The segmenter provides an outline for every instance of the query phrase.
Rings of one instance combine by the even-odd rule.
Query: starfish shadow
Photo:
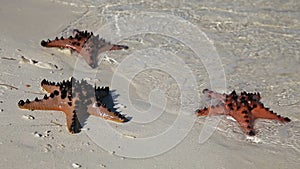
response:
[[[110,90],[108,94],[100,99],[101,104],[104,105],[107,109],[108,110],[112,112],[116,115],[121,115],[121,112],[116,109],[118,108],[115,108],[115,102],[119,94],[116,94],[116,90]],[[85,112],[88,112],[87,107],[87,105],[80,104],[82,105],[79,105],[77,110],[78,110],[77,116],[82,128],[87,124],[88,120],[87,120],[91,114]],[[133,118],[131,117],[126,117],[126,120],[123,122],[127,122],[131,120]],[[96,104],[95,102],[94,104]],[[95,108],[96,110],[96,107]]]

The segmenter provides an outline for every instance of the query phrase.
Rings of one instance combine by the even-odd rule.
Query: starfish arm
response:
[[[63,111],[64,112],[66,116],[67,126],[68,131],[73,134],[76,133],[78,133],[82,130],[80,130],[82,127],[79,120],[78,115],[78,114],[77,110],[74,109],[79,107],[75,105],[78,99],[77,97],[72,98],[72,100],[68,100],[70,99],[66,97],[65,99],[61,99],[60,103],[61,111]],[[61,98],[61,94],[59,97]]]
[[[97,105],[96,104],[88,106],[88,112],[91,116],[92,115],[103,118],[104,119],[109,120],[120,123],[123,123],[128,121],[125,116],[119,113],[115,113],[110,110],[103,105]]]
[[[196,111],[197,115],[200,116],[216,115],[224,115],[228,114],[224,107],[224,106],[217,105],[215,106],[211,106],[207,108],[207,107],[204,108]]]
[[[97,49],[98,49],[98,52],[99,54],[104,52],[109,51],[113,49],[114,45],[106,43],[105,44],[99,45]],[[119,49],[115,49],[113,50],[117,50]]]
[[[19,108],[23,109],[36,110],[54,110],[61,111],[62,109],[61,103],[60,97],[57,96],[60,95],[56,92],[52,93],[51,93],[49,97],[46,94],[43,99],[38,99],[37,97],[34,101],[30,101],[27,99],[26,101],[20,100],[18,103]]]
[[[92,48],[87,45],[85,45],[79,52],[79,53],[84,59],[88,64],[90,66],[93,68],[95,68],[97,66],[98,60],[97,55],[98,57],[99,52],[94,48]]]
[[[256,102],[258,102],[261,98],[260,94],[259,92],[255,93],[248,93],[244,91],[243,91],[239,97],[239,98],[241,101],[246,100],[250,100]]]
[[[290,122],[291,120],[287,117],[283,117],[279,115],[278,115],[272,111],[271,111],[267,108],[265,108],[262,104],[258,104],[257,107],[256,107],[251,111],[255,119],[260,118],[275,120],[276,120],[280,121],[284,123],[286,122]]]
[[[120,50],[125,49],[126,51],[129,47],[125,45],[119,45],[113,44],[111,48],[109,49],[112,50]]]
[[[65,113],[66,115],[67,127],[69,132],[73,134],[76,133],[78,133],[82,130],[80,130],[82,127],[77,116],[77,114],[75,110],[71,111],[70,109],[70,111],[66,111]]]
[[[26,101],[20,100],[18,104],[19,108],[23,109],[36,110],[51,110],[62,111],[65,113],[67,122],[67,127],[70,133],[76,133],[80,132],[81,125],[80,124],[77,116],[75,110],[75,106],[73,106],[75,101],[69,100],[68,98],[62,99],[60,94],[56,89],[54,92],[50,94],[50,96],[45,95],[43,99],[37,99],[37,97],[34,101],[30,101],[27,99]]]
[[[80,40],[79,40],[76,38],[71,37],[64,39],[63,37],[60,39],[56,38],[55,40],[50,40],[46,41],[42,40],[41,42],[41,46],[51,48],[51,47],[55,47],[63,49],[67,49],[66,48],[74,50],[78,52],[79,53],[81,51],[82,47],[87,39],[88,38],[80,38]]]
[[[206,107],[202,109],[198,109],[194,112],[198,115],[196,116],[208,116],[209,112],[209,109]]]
[[[41,86],[43,89],[44,90],[48,93],[52,93],[56,90],[59,91],[59,86],[54,83],[55,82],[50,82],[45,79],[41,82]]]
[[[229,115],[233,117],[239,124],[242,129],[249,135],[251,136],[255,135],[254,126],[254,120],[252,116],[250,111],[247,108],[243,107],[238,110],[232,111],[230,111]]]

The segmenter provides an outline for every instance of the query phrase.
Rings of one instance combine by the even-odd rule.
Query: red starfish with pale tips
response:
[[[111,111],[103,102],[104,98],[109,95],[109,88],[107,87],[98,88],[94,87],[83,80],[78,82],[74,77],[70,80],[59,83],[50,82],[44,79],[41,83],[41,87],[51,95],[45,95],[43,99],[36,98],[33,102],[28,99],[26,101],[20,100],[18,103],[19,108],[23,109],[36,110],[53,110],[62,111],[65,113],[67,122],[67,127],[70,133],[79,133],[82,127],[81,123],[84,123],[84,120],[90,115],[97,116],[109,120],[122,123],[129,120],[119,113]]]
[[[98,54],[99,54],[106,51],[116,50],[127,49],[130,47],[124,45],[120,45],[112,44],[99,37],[99,35],[95,36],[94,37],[93,32],[81,31],[80,31],[76,29],[72,31],[75,37],[71,36],[68,38],[61,37],[61,38],[56,37],[56,39],[55,40],[41,41],[41,45],[44,47],[55,47],[63,49],[67,48],[77,52],[78,53],[79,53],[92,68],[96,68],[98,60],[97,59]]]
[[[203,92],[206,95],[211,99],[214,99],[220,103],[196,111],[198,116],[219,115],[227,115],[231,116],[238,122],[241,127],[248,135],[253,136],[255,135],[254,124],[255,120],[259,118],[274,120],[277,120],[284,123],[292,121],[287,117],[283,117],[264,107],[263,103],[259,102],[261,98],[259,93],[253,93],[241,92],[241,95],[237,95],[235,91],[230,94],[222,94],[211,91],[207,89],[204,89]]]

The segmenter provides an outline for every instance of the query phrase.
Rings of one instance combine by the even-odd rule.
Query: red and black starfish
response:
[[[284,123],[292,121],[287,117],[283,117],[264,107],[263,103],[259,102],[261,98],[259,93],[252,93],[242,92],[238,96],[234,90],[231,94],[223,94],[217,93],[206,89],[202,91],[206,95],[211,99],[214,99],[220,103],[196,111],[198,116],[217,115],[227,115],[231,116],[235,119],[248,135],[253,136],[255,135],[254,124],[255,120],[259,118],[274,120],[277,120]]]
[[[20,100],[18,103],[19,108],[23,109],[36,110],[53,110],[62,111],[66,114],[67,126],[68,130],[72,133],[76,133],[80,132],[81,127],[88,115],[92,115],[100,117],[109,120],[122,123],[129,120],[123,115],[119,113],[114,112],[107,107],[103,102],[104,98],[109,95],[109,87],[96,88],[89,84],[84,80],[80,81],[75,80],[75,78],[71,78],[71,80],[64,81],[59,83],[50,82],[44,79],[41,83],[41,87],[51,95],[45,95],[43,99],[35,98],[34,102],[27,99],[26,101]]]
[[[55,47],[65,49],[63,48],[68,48],[75,51],[81,55],[92,68],[96,68],[98,60],[97,57],[100,53],[107,51],[115,50],[128,49],[129,47],[124,45],[120,45],[112,44],[99,37],[99,35],[95,36],[94,37],[93,32],[81,31],[80,31],[76,29],[74,31],[73,29],[74,36],[70,36],[69,38],[60,37],[62,38],[55,37],[57,38],[54,40],[50,40],[46,41],[42,40],[40,44],[44,47]]]

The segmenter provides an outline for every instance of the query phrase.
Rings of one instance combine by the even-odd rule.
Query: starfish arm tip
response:
[[[284,118],[285,122],[291,122],[291,119],[287,117]]]
[[[24,106],[25,104],[24,100],[19,100],[18,105],[20,107]]]
[[[210,90],[206,88],[207,89],[205,89],[201,92],[204,94]]]
[[[47,43],[46,41],[42,40],[41,42],[41,46],[46,47]]]
[[[249,136],[255,136],[255,132],[252,130],[251,129],[248,133]]]

